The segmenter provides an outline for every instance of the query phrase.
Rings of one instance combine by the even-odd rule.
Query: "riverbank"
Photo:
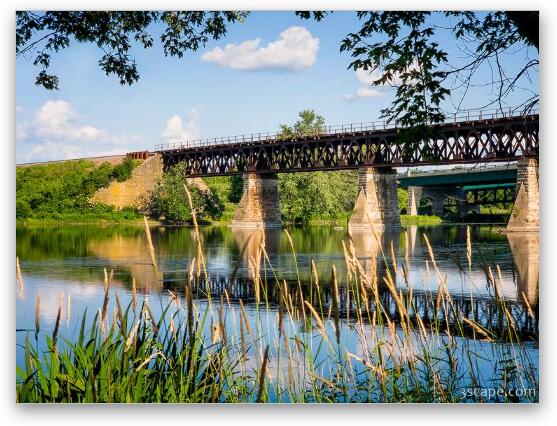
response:
[[[31,217],[23,219],[16,219],[16,226],[20,227],[33,226],[79,225],[144,225],[143,216],[138,212],[130,209],[125,211],[117,211],[97,214],[63,213],[55,214],[48,217]],[[444,223],[440,217],[436,216],[417,216],[401,215],[401,224],[403,227],[408,226],[432,226]],[[314,226],[325,225],[346,227],[350,216],[347,214],[339,218],[333,219],[325,218],[312,220],[307,225]],[[232,223],[233,214],[215,221],[207,222],[201,221],[200,225],[223,226],[228,226]],[[188,223],[166,223],[160,220],[148,218],[149,224],[153,226],[192,226]],[[295,226],[298,224],[290,223],[284,223],[284,226]]]

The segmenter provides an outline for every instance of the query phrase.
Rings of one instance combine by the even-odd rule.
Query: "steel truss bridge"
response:
[[[513,161],[525,156],[537,157],[539,152],[539,114],[485,117],[481,114],[475,117],[455,117],[452,121],[429,126],[427,138],[408,139],[408,129],[400,127],[365,123],[328,127],[321,133],[305,137],[284,137],[279,134],[268,134],[246,135],[195,142],[180,142],[157,146],[157,152],[162,155],[165,170],[181,162],[185,163],[185,174],[194,177],[242,174],[247,172],[268,173],[352,169],[366,166],[373,167],[403,167]]]

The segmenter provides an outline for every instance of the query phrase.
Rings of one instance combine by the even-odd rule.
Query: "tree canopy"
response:
[[[342,40],[340,51],[349,53],[353,57],[347,68],[368,70],[373,76],[373,85],[391,85],[396,87],[396,94],[391,104],[382,110],[382,117],[409,126],[421,126],[442,121],[447,114],[442,105],[457,88],[463,96],[452,105],[457,112],[470,88],[487,86],[489,90],[484,103],[476,108],[495,106],[500,109],[507,108],[504,100],[524,83],[527,87],[519,105],[512,105],[527,112],[539,103],[539,94],[532,86],[532,73],[537,72],[539,64],[539,13],[535,11],[495,11],[487,12],[465,11],[362,11],[357,13],[361,26]],[[16,57],[29,57],[40,70],[34,83],[47,89],[59,89],[59,77],[48,72],[54,54],[69,47],[72,41],[94,44],[100,49],[99,67],[108,75],[115,75],[122,85],[131,85],[140,78],[139,69],[130,51],[135,44],[145,48],[153,47],[154,40],[152,24],[162,23],[162,32],[159,37],[165,55],[181,57],[188,51],[196,51],[212,39],[217,40],[227,35],[227,25],[244,21],[250,12],[224,11],[203,12],[199,11],[142,12],[56,11],[39,12],[21,11],[16,14]],[[329,13],[322,11],[298,11],[297,15],[302,19],[324,20]],[[519,64],[516,70],[506,70],[501,60],[504,55],[514,55],[512,60]],[[490,67],[492,77],[490,82],[479,81],[478,74],[482,67]],[[450,48],[447,44],[447,33],[450,40],[460,44],[458,54],[450,54]],[[515,55],[520,49],[527,49],[522,56]]]
[[[357,193],[357,171],[335,171],[333,172],[308,172],[286,173],[279,174],[278,182],[279,188],[281,211],[286,222],[293,223],[307,223],[314,218],[327,219],[336,219],[341,215],[352,210]],[[293,125],[280,124],[281,134],[286,138],[314,135],[323,132],[325,124],[325,118],[312,110],[303,110],[298,114],[299,118]]]
[[[133,42],[144,48],[153,47],[154,37],[149,30],[151,25],[158,22],[163,23],[163,31],[160,38],[164,54],[181,58],[186,51],[196,51],[211,39],[217,40],[225,36],[227,32],[226,24],[243,21],[249,12],[221,11],[204,12],[200,11],[171,11],[165,12],[147,11],[49,11],[43,13],[20,11],[16,13],[16,57],[27,55],[34,56],[33,64],[41,68],[34,83],[50,90],[59,88],[59,77],[47,72],[51,64],[53,54],[69,47],[72,41],[95,44],[102,52],[98,64],[107,75],[116,75],[121,85],[132,84],[138,80],[140,76],[136,61],[130,54]]]
[[[471,86],[486,83],[476,80],[479,69],[484,65],[492,67],[492,81],[486,84],[494,87],[494,93],[480,108],[494,105],[502,109],[505,98],[516,88],[521,78],[529,78],[530,71],[537,70],[539,43],[539,12],[503,12],[446,11],[442,12],[397,11],[375,12],[366,11],[356,13],[362,25],[359,30],[346,36],[341,45],[341,51],[349,52],[353,59],[349,66],[355,70],[362,69],[377,73],[373,85],[391,84],[397,88],[393,103],[382,110],[382,115],[390,121],[397,120],[403,125],[425,125],[442,121],[446,117],[441,104],[451,92],[458,88],[463,92],[461,103]],[[518,70],[512,75],[508,75],[501,63],[501,56],[505,53],[515,53],[519,46],[536,48],[535,57],[530,57],[527,51]],[[449,47],[441,43],[441,33],[448,33],[456,43],[462,42],[459,53],[462,58],[449,55]],[[527,111],[539,103],[539,94],[535,91],[518,106]],[[460,102],[454,108],[459,110]]]

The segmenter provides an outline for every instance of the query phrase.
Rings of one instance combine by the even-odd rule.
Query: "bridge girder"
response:
[[[430,127],[436,137],[412,142],[401,142],[399,129],[380,130],[345,133],[296,139],[274,139],[225,145],[202,146],[160,151],[163,157],[165,169],[181,162],[185,162],[185,171],[188,176],[209,176],[241,174],[246,172],[265,173],[355,169],[363,166],[376,167],[400,167],[513,161],[523,157],[537,157],[539,148],[539,115],[525,116],[436,125]]]

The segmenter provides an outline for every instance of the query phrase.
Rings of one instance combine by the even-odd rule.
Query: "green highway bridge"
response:
[[[478,168],[474,167],[461,167],[449,170],[437,170],[413,173],[409,170],[407,174],[397,174],[397,185],[408,190],[407,214],[414,215],[419,213],[421,201],[428,200],[432,206],[428,213],[443,217],[446,205],[454,205],[457,209],[457,216],[461,218],[472,212],[478,213],[480,205],[490,205],[501,204],[512,205],[516,197],[518,167],[515,163],[503,166],[487,167]]]

